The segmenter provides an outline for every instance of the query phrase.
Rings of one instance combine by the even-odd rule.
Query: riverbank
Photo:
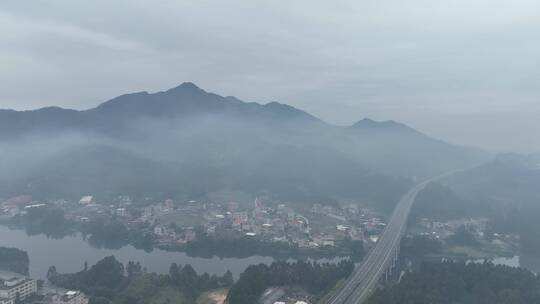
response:
[[[125,265],[130,261],[138,261],[150,272],[165,274],[169,272],[169,266],[173,263],[185,265],[189,264],[199,273],[222,275],[229,269],[236,279],[249,265],[264,264],[269,264],[278,259],[257,255],[238,258],[220,258],[215,256],[210,258],[193,257],[183,252],[174,252],[157,249],[150,251],[141,250],[129,245],[116,249],[97,248],[90,245],[78,235],[71,235],[58,239],[49,238],[44,235],[29,235],[22,230],[11,230],[4,226],[0,226],[0,246],[18,248],[27,252],[30,260],[29,269],[30,276],[39,279],[44,279],[49,267],[54,265],[60,273],[72,273],[84,269],[84,262],[91,265],[108,256],[114,256]],[[326,259],[320,258],[320,262],[335,262],[343,259],[337,258],[330,258]]]
[[[22,230],[31,235],[38,235],[43,234],[50,238],[59,239],[67,237],[80,236],[93,247],[108,249],[119,249],[128,245],[149,252],[158,249],[171,252],[181,252],[196,258],[242,258],[254,256],[270,257],[274,259],[317,259],[350,258],[356,261],[362,260],[364,253],[363,242],[347,239],[337,241],[331,246],[302,246],[286,241],[264,241],[247,236],[231,238],[225,238],[209,237],[203,233],[196,233],[196,237],[190,241],[185,243],[172,242],[168,243],[158,243],[151,235],[146,233],[144,229],[133,227],[128,229],[118,222],[109,222],[98,225],[94,223],[77,223],[68,221],[58,226],[54,225],[54,229],[35,225],[19,218],[18,220],[3,220],[0,224],[12,230]]]
[[[11,230],[4,226],[0,226],[0,246],[18,248],[27,252],[30,260],[29,271],[30,276],[40,279],[44,279],[49,266],[55,266],[59,272],[70,273],[82,270],[85,262],[91,265],[106,257],[112,255],[125,264],[131,261],[138,261],[147,268],[148,272],[154,272],[163,274],[168,273],[169,267],[172,263],[184,264],[190,264],[197,272],[202,273],[206,272],[210,274],[223,275],[228,269],[236,277],[250,265],[263,263],[268,264],[272,263],[275,259],[268,257],[254,256],[242,258],[203,258],[191,257],[181,252],[170,252],[159,249],[155,249],[150,252],[138,249],[130,245],[124,246],[118,249],[109,249],[92,247],[79,236],[68,236],[58,239],[49,238],[44,235],[28,235],[22,230]]]

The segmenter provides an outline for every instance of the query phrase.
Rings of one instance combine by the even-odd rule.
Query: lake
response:
[[[70,236],[60,239],[54,239],[48,238],[44,235],[38,235],[28,236],[24,230],[11,230],[4,226],[0,226],[0,246],[18,248],[28,252],[30,260],[30,275],[34,278],[44,278],[49,267],[55,265],[58,272],[63,273],[77,272],[83,269],[85,260],[90,266],[105,257],[113,255],[120,261],[125,264],[130,261],[137,261],[150,272],[167,273],[172,262],[184,265],[190,263],[197,272],[221,275],[228,270],[232,272],[236,279],[249,265],[262,263],[269,264],[275,260],[270,257],[255,256],[244,258],[206,258],[190,257],[181,252],[170,252],[158,249],[148,252],[130,246],[126,246],[120,249],[111,249],[95,248],[90,245],[79,236]],[[516,256],[512,258],[497,258],[492,261],[496,264],[502,264],[515,267],[520,266],[540,274],[540,257]],[[321,262],[330,262],[330,260],[322,259]],[[339,257],[333,261],[340,261]],[[483,262],[479,260],[475,262]]]
[[[11,230],[4,226],[0,226],[0,246],[7,247],[14,247],[28,252],[30,260],[30,276],[34,278],[45,278],[48,267],[55,265],[58,272],[63,273],[77,272],[83,269],[85,260],[90,266],[105,257],[113,255],[121,262],[125,264],[129,261],[137,261],[150,272],[167,273],[171,264],[175,262],[182,265],[189,264],[199,273],[206,273],[221,275],[229,269],[236,278],[250,265],[262,263],[268,264],[275,260],[270,257],[255,256],[244,258],[204,258],[190,257],[181,252],[170,252],[158,249],[148,252],[130,246],[126,246],[120,249],[110,249],[96,248],[91,246],[79,236],[70,236],[60,239],[54,239],[48,238],[44,235],[38,235],[28,236],[24,230]]]

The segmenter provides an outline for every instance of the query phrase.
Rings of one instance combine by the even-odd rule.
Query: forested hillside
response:
[[[472,263],[468,264],[462,263],[446,262],[442,263],[427,263],[422,265],[419,271],[406,274],[398,284],[376,292],[368,302],[370,304],[500,304],[525,304],[540,303],[540,279],[532,273],[523,269],[504,266],[499,266],[489,263],[480,264]]]

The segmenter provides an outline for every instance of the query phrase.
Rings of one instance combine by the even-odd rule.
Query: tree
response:
[[[176,284],[178,284],[180,276],[179,269],[178,265],[176,263],[172,263],[169,269],[169,276],[172,282]]]
[[[227,270],[223,277],[223,286],[226,287],[232,286],[232,285],[234,282],[234,280],[232,272],[229,270]]]
[[[476,263],[464,263],[445,262],[441,263],[425,263],[421,265],[419,270],[405,275],[399,283],[376,292],[367,304],[417,304],[440,303],[461,303],[465,304],[474,303],[490,303],[511,304],[540,303],[540,293],[536,292],[540,289],[540,279],[527,270],[498,265],[487,262],[482,264]]]
[[[55,276],[57,275],[57,271],[55,266],[50,266],[47,272],[46,277],[46,278],[50,280]]]
[[[460,226],[457,230],[455,234],[448,239],[449,241],[450,242],[456,245],[470,246],[474,246],[478,243],[473,234],[464,226]]]
[[[256,303],[263,292],[270,286],[277,285],[300,286],[315,294],[322,294],[333,287],[339,280],[350,275],[355,265],[350,261],[342,261],[337,264],[327,263],[323,264],[300,261],[290,263],[282,261],[272,263],[270,266],[263,264],[249,266],[240,276],[239,280],[232,285],[227,296],[228,303],[233,304],[247,304]]]
[[[126,266],[126,270],[128,278],[131,279],[136,276],[140,275],[142,272],[140,262],[137,262],[129,261],[127,265]]]
[[[28,275],[29,269],[29,257],[27,252],[16,248],[12,248],[0,247],[0,269],[8,270],[11,271],[26,275]]]

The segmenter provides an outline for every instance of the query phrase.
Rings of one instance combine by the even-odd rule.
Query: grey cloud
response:
[[[386,0],[376,1],[173,1],[111,1],[99,0],[88,2],[62,0],[24,2],[7,0],[0,3],[0,108],[28,109],[52,104],[76,108],[87,108],[122,93],[145,90],[157,91],[172,87],[183,81],[193,81],[205,89],[254,101],[276,100],[298,106],[336,124],[348,124],[368,115],[377,118],[403,120],[443,139],[502,150],[509,145],[484,131],[471,138],[461,138],[460,121],[473,115],[492,115],[493,119],[481,121],[492,124],[503,118],[518,119],[528,113],[540,113],[538,104],[540,73],[536,67],[540,64],[540,43],[534,38],[540,36],[540,2],[531,0],[505,1],[501,0],[411,1]],[[511,145],[517,150],[540,150],[540,146],[528,143]],[[436,117],[443,119],[448,115],[455,117],[455,124],[450,119],[444,127],[438,126]],[[511,133],[524,132],[520,123],[508,127]],[[533,128],[540,129],[540,123],[530,123]]]

